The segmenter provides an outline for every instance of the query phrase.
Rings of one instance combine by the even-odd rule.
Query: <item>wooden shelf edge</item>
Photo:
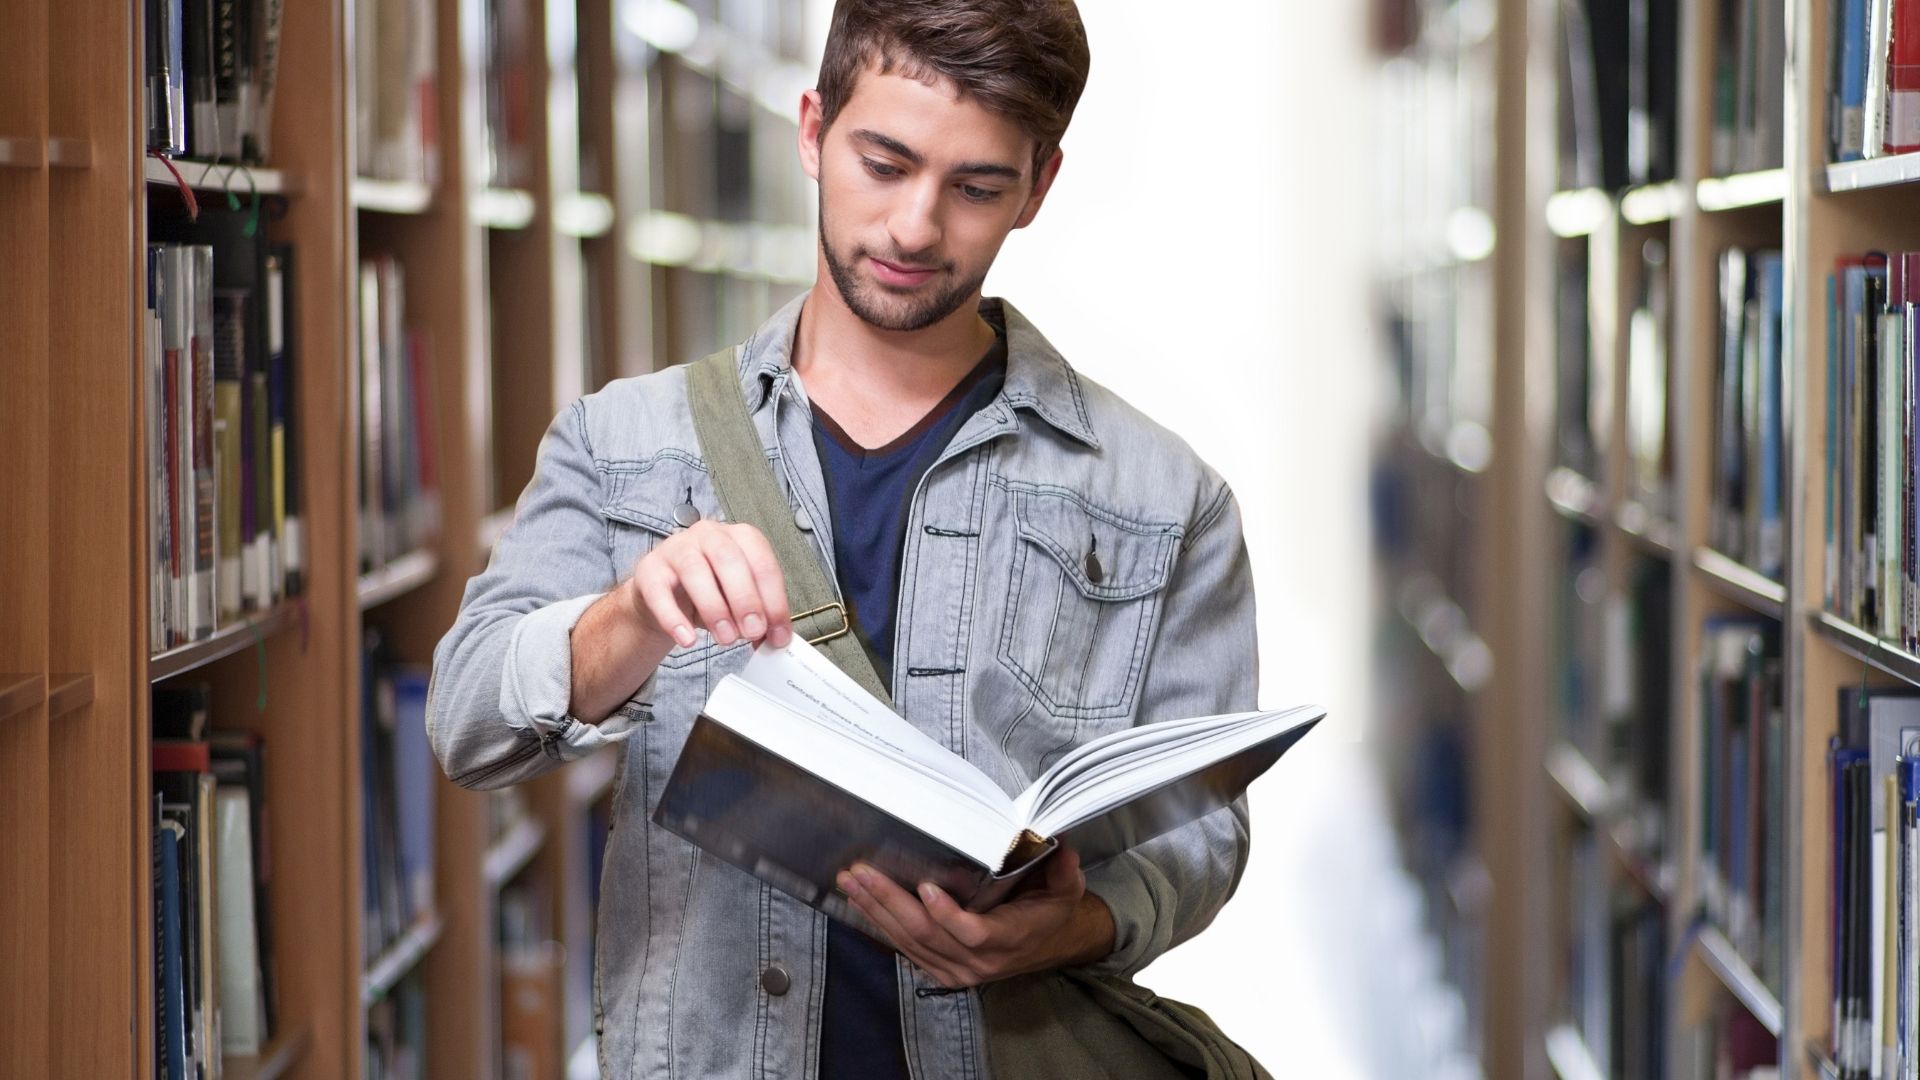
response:
[[[613,787],[618,771],[618,754],[622,752],[619,746],[605,748],[570,766],[567,771],[566,789],[569,798],[575,805],[584,806],[598,801]]]
[[[68,715],[91,704],[94,700],[95,686],[94,676],[90,673],[69,675],[55,675],[51,689],[47,695],[50,719]]]
[[[1920,657],[1857,626],[1846,620],[1827,612],[1809,612],[1808,620],[1816,635],[1835,645],[1855,658],[1881,671],[1920,686]]]
[[[432,550],[419,549],[400,556],[385,566],[359,576],[357,590],[360,610],[364,611],[397,598],[429,582],[438,573],[438,557]]]
[[[5,720],[34,708],[46,700],[46,680],[39,674],[27,675],[8,674],[0,676],[0,720]]]
[[[1668,222],[1680,216],[1691,203],[1689,190],[1677,180],[1636,186],[1627,190],[1620,200],[1621,217],[1630,225],[1649,225]]]
[[[1769,1032],[1778,1037],[1782,1030],[1784,1012],[1779,1001],[1765,985],[1719,929],[1710,925],[1702,925],[1694,939],[1694,945],[1706,965],[1720,980],[1733,995]]]
[[[537,215],[537,202],[532,193],[522,189],[506,188],[485,188],[476,193],[472,211],[475,223],[488,229],[514,231],[529,228]]]
[[[415,968],[439,939],[444,929],[443,919],[435,912],[430,912],[417,918],[412,926],[367,967],[362,977],[361,998],[363,1007],[378,1001]]]
[[[1576,746],[1557,740],[1547,754],[1547,770],[1557,789],[1572,809],[1587,821],[1601,823],[1613,811],[1616,801],[1610,787],[1598,770]]]
[[[596,192],[565,192],[556,197],[553,214],[555,231],[579,239],[595,239],[608,235],[614,227],[616,216],[612,200]]]
[[[219,163],[176,158],[171,161],[189,187],[199,191],[231,192],[244,197],[253,193],[286,195],[299,194],[299,185],[295,179],[282,170],[234,163]],[[177,182],[165,163],[149,154],[144,160],[144,177],[148,186],[165,188],[177,186]]]
[[[1719,212],[1783,204],[1789,186],[1787,174],[1783,167],[1698,180],[1694,199],[1702,212]]]
[[[1606,516],[1605,499],[1594,481],[1565,466],[1558,466],[1551,471],[1545,481],[1545,496],[1555,510],[1563,516],[1590,526],[1597,526]]]
[[[1402,586],[1396,607],[1401,616],[1423,644],[1444,667],[1462,692],[1471,695],[1484,688],[1491,680],[1495,658],[1486,641],[1473,631],[1463,608],[1446,595],[1438,579],[1429,573],[1417,572]]]
[[[1709,586],[1717,592],[1762,614],[1775,619],[1783,618],[1786,601],[1785,587],[1716,550],[1703,547],[1695,550],[1693,564]]]
[[[275,1080],[290,1073],[306,1053],[311,1041],[310,1030],[304,1026],[291,1033],[278,1036],[271,1040],[258,1056],[222,1055],[222,1080]]]
[[[484,876],[490,887],[496,890],[520,873],[540,851],[546,841],[547,829],[543,823],[530,815],[516,822],[505,835],[490,845],[484,861]]]
[[[1615,208],[1612,197],[1604,190],[1597,188],[1582,188],[1558,191],[1549,196],[1545,204],[1545,217],[1548,229],[1557,237],[1564,239],[1577,239],[1586,237],[1599,230],[1613,213]]]
[[[1627,537],[1652,554],[1670,557],[1676,549],[1677,527],[1671,520],[1656,514],[1640,503],[1629,500],[1621,504],[1614,515],[1614,525]]]
[[[1808,1063],[1822,1080],[1839,1080],[1840,1075],[1838,1067],[1817,1039],[1808,1039],[1805,1046]]]
[[[1828,163],[1820,175],[1825,183],[1825,192],[1829,194],[1844,194],[1850,192],[1880,189],[1911,183],[1920,180],[1920,153],[1907,153],[1847,162]]]
[[[1553,1071],[1558,1080],[1605,1080],[1605,1076],[1599,1068],[1579,1031],[1569,1022],[1554,1027],[1546,1036],[1546,1052]]]
[[[350,183],[350,200],[355,208],[363,211],[401,215],[418,215],[427,213],[433,205],[433,188],[424,181],[388,180],[356,176]]]
[[[207,639],[176,647],[150,657],[148,665],[148,682],[157,682],[180,675],[246,648],[278,632],[286,621],[290,610],[297,600],[289,598],[266,612],[255,613],[238,623],[222,629]]]

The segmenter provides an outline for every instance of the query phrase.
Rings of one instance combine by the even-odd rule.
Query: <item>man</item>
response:
[[[1072,0],[840,0],[817,87],[801,101],[799,156],[820,190],[817,284],[736,350],[740,387],[775,474],[907,719],[1015,792],[1071,747],[1135,722],[1253,708],[1256,668],[1251,583],[1237,510],[1225,484],[1180,441],[1074,370],[1010,304],[981,297],[981,285],[1007,234],[1034,221],[1063,162],[1058,146],[1085,81],[1090,54]],[[452,779],[471,788],[515,783],[619,740],[623,759],[599,910],[596,1007],[602,1073],[612,1076],[978,1077],[987,1074],[992,985],[1009,977],[1078,966],[1128,976],[1207,925],[1237,884],[1248,845],[1243,801],[1082,873],[1070,852],[1054,860],[1041,887],[984,915],[967,914],[931,885],[915,891],[856,868],[840,884],[887,941],[878,944],[648,822],[696,712],[721,676],[745,663],[752,645],[828,628],[793,622],[776,558],[752,525],[723,522],[688,409],[684,369],[615,382],[564,411],[544,438],[535,479],[436,655],[429,716],[436,753]],[[1118,303],[1115,318],[1165,317]]]

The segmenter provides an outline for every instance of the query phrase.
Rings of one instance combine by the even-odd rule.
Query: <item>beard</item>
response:
[[[854,268],[871,253],[857,245],[845,259],[836,251],[829,237],[824,204],[820,207],[819,243],[830,275],[843,301],[858,318],[877,329],[907,333],[925,329],[953,314],[983,286],[985,274],[969,278],[956,278],[952,262],[940,264],[930,286],[910,292],[898,291],[858,275]],[[925,268],[925,261],[889,253],[885,261],[904,267]]]

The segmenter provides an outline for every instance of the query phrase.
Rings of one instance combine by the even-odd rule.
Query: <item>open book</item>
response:
[[[932,880],[970,910],[985,910],[1002,900],[1062,842],[1075,848],[1086,868],[1228,804],[1325,714],[1315,707],[1170,720],[1119,730],[1068,751],[1021,794],[1010,797],[987,775],[899,717],[803,640],[781,649],[761,645],[739,674],[722,679],[694,724],[654,815],[655,823],[839,919],[860,921],[834,886],[836,872],[862,860],[910,888]]]

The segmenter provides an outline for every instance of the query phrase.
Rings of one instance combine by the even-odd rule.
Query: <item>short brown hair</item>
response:
[[[822,132],[832,125],[868,65],[877,62],[881,71],[922,79],[945,78],[990,110],[1015,121],[1036,140],[1035,175],[1057,148],[1085,85],[1091,56],[1074,0],[836,0],[817,86],[822,100]]]

